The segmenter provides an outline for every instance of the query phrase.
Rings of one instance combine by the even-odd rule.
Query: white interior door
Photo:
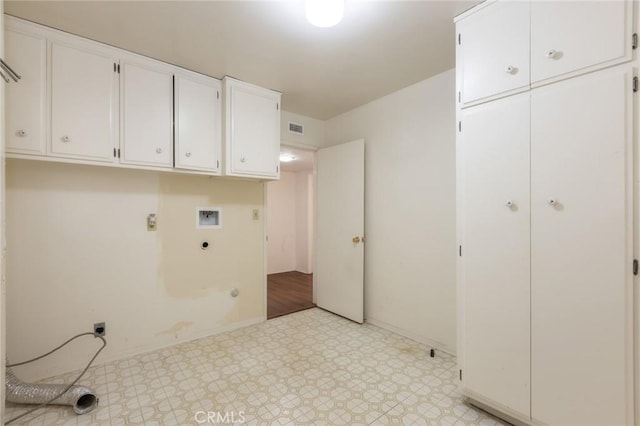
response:
[[[315,275],[317,286],[317,306],[362,324],[364,317],[364,139],[319,150],[317,157],[317,261]]]

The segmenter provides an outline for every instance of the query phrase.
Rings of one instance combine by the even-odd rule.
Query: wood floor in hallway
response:
[[[312,301],[312,274],[306,274],[295,271],[281,273],[268,275],[267,304],[267,319],[273,318],[310,308],[315,306]]]

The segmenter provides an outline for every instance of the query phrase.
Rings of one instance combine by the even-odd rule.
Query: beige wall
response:
[[[267,183],[267,233],[268,237],[267,250],[267,273],[271,274],[292,271],[311,273],[313,264],[312,253],[313,207],[313,177],[311,172],[305,171],[297,172],[282,172],[280,180]]]
[[[5,149],[4,144],[5,138],[0,136],[0,383],[5,383],[5,364],[6,334],[5,329],[6,323],[5,306],[5,290],[6,286],[5,279],[5,260],[4,256],[5,238],[6,234],[4,217],[5,205],[5,165],[4,156]],[[4,58],[4,20],[0,18],[0,57]],[[0,418],[4,418],[5,406],[5,388],[1,385],[0,394]],[[0,84],[0,110],[5,112],[4,93],[4,85]],[[4,122],[4,113],[0,115],[0,135],[5,135]],[[4,2],[0,0],[0,17],[3,13]]]
[[[92,330],[93,322],[106,321],[108,346],[98,362],[181,342],[264,319],[263,183],[175,174],[18,160],[9,160],[7,167],[7,351],[11,361],[23,360],[45,352],[72,335]],[[99,345],[92,337],[87,337],[61,353],[28,367],[21,367],[18,372],[27,380],[81,368]],[[223,207],[222,229],[212,230],[195,229],[195,209],[200,206]],[[158,231],[149,233],[146,228],[146,215],[158,213]],[[229,293],[234,286],[240,289],[239,298],[232,298]],[[199,246],[204,239],[210,241],[210,248],[204,252]],[[252,220],[252,209],[260,210],[260,220]]]
[[[309,274],[313,272],[313,228],[314,230],[313,217],[314,207],[313,175],[311,171],[306,172],[301,171],[296,173],[296,266],[295,270],[300,272]]]
[[[326,122],[324,121],[297,114],[283,110],[281,116],[281,140],[283,144],[291,146],[306,146],[316,148],[323,146],[326,138],[325,130]],[[289,131],[289,121],[304,125],[304,134],[300,135]]]
[[[365,314],[368,321],[453,353],[456,349],[455,206],[455,73],[451,70],[331,119],[327,123],[327,145],[333,145],[360,138],[365,138],[365,231],[366,239],[365,262]]]
[[[296,173],[290,172],[281,172],[280,180],[267,183],[266,187],[267,193],[267,233],[268,237],[267,248],[267,274],[273,274],[296,270]]]

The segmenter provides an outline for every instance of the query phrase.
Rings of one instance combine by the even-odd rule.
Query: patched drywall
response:
[[[13,361],[23,360],[43,353],[75,334],[92,330],[93,323],[106,320],[108,345],[98,362],[114,359],[264,320],[264,262],[263,223],[264,183],[258,182],[146,171],[9,159],[7,169],[7,345],[9,358]],[[52,357],[17,371],[25,380],[50,376],[82,367],[100,345],[91,337],[87,337]],[[196,207],[219,206],[223,212],[221,229],[196,229]],[[149,213],[157,213],[157,231],[147,231],[146,220]],[[204,239],[211,243],[206,251],[199,247]],[[230,293],[234,287],[241,291],[235,299]],[[259,220],[253,220],[253,209],[259,210]]]

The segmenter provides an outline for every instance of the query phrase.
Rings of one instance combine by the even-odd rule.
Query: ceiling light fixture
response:
[[[344,13],[344,0],[305,0],[306,6],[306,18],[312,25],[323,28],[331,27],[337,24],[342,20]]]
[[[291,154],[283,153],[281,153],[279,158],[281,162],[290,162],[296,159],[296,157]]]

